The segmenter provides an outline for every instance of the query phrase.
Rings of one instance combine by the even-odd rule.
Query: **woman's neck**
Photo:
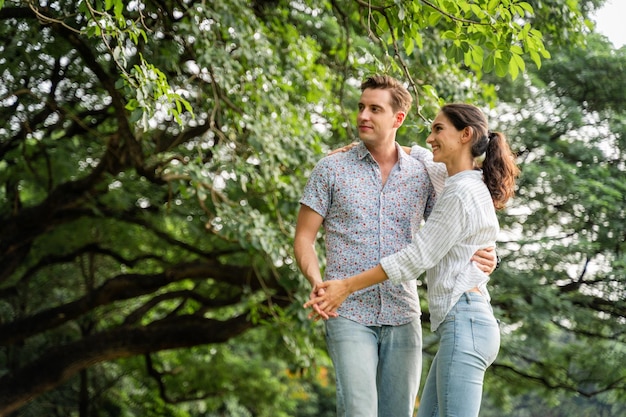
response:
[[[446,166],[448,174],[448,176],[452,176],[464,171],[470,170],[474,170],[474,164],[473,159],[469,158],[463,158],[462,160],[458,160],[454,161],[446,162]]]

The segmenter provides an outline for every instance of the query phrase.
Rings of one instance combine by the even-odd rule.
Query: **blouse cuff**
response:
[[[401,272],[400,267],[397,262],[394,262],[393,255],[391,255],[381,259],[380,264],[382,268],[388,276],[389,281],[394,284],[398,284],[402,282],[401,277]]]

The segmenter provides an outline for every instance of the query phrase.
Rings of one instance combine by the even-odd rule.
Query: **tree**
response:
[[[405,137],[420,129],[439,97],[495,100],[492,87],[481,80],[486,72],[515,76],[531,62],[538,66],[548,55],[541,38],[542,20],[533,21],[531,3],[483,1],[332,2],[242,1],[145,0],[126,3],[120,0],[0,1],[1,73],[0,177],[4,186],[0,194],[0,415],[5,415],[55,388],[77,396],[81,416],[92,415],[89,405],[96,387],[109,387],[126,372],[136,371],[139,357],[150,371],[163,369],[178,357],[164,351],[225,343],[265,323],[281,324],[295,361],[306,361],[301,352],[307,325],[300,308],[303,285],[290,253],[297,202],[307,174],[326,146],[351,140],[350,126],[356,93],[353,83],[372,71],[385,71],[408,79],[419,103],[417,120]],[[560,28],[577,29],[583,24],[581,11],[571,4]],[[158,382],[159,372],[146,372],[142,379]],[[171,387],[162,385],[159,396],[165,400]],[[547,24],[547,32],[559,32]]]
[[[500,124],[504,131],[514,132],[513,140],[520,152],[522,172],[518,194],[509,216],[501,218],[511,237],[502,247],[506,255],[503,270],[494,275],[496,301],[505,325],[507,342],[494,369],[494,378],[517,381],[513,384],[493,384],[496,398],[505,403],[510,416],[545,415],[620,415],[624,413],[626,343],[623,327],[626,312],[624,254],[626,240],[625,217],[626,188],[623,183],[625,164],[624,98],[626,93],[626,84],[620,75],[626,66],[626,49],[614,51],[608,42],[595,36],[588,36],[588,48],[564,48],[539,71],[531,72],[526,79],[501,90],[500,95],[510,103],[499,108],[506,116]],[[545,413],[546,408],[553,409],[552,414]]]

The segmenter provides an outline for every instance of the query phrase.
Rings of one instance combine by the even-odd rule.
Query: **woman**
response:
[[[439,347],[430,369],[418,411],[418,417],[451,416],[478,416],[485,370],[496,358],[500,342],[499,329],[490,304],[490,297],[486,285],[489,277],[469,260],[477,249],[495,245],[499,227],[495,211],[503,208],[514,192],[515,179],[519,172],[504,134],[488,132],[486,116],[476,107],[466,104],[450,104],[442,107],[432,125],[432,131],[427,140],[433,153],[414,148],[411,154],[431,166],[445,166],[448,178],[432,178],[433,185],[444,184],[432,213],[422,228],[414,234],[412,243],[400,252],[382,259],[378,266],[348,279],[322,282],[318,287],[322,295],[306,303],[305,308],[316,304],[327,313],[333,312],[351,293],[389,279],[395,283],[413,279],[426,271],[426,277],[431,324],[431,328],[439,338]],[[477,161],[483,158],[481,170],[477,169]]]

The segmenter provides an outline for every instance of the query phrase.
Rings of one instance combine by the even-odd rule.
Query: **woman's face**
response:
[[[457,130],[444,113],[440,111],[432,124],[431,132],[427,139],[427,143],[431,146],[433,154],[433,158],[435,162],[443,162],[447,165],[458,159],[462,145],[462,139],[466,133],[465,130]]]

